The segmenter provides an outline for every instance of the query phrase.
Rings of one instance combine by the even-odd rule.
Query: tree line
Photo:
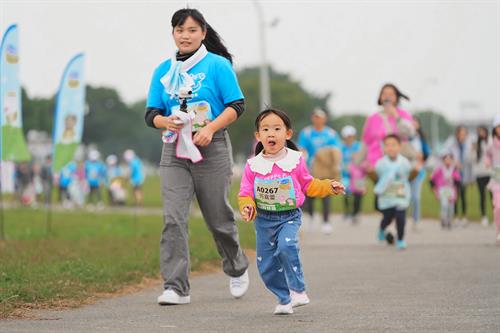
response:
[[[86,97],[87,105],[85,117],[83,136],[83,144],[95,144],[104,156],[113,153],[120,153],[127,149],[134,149],[141,157],[154,163],[159,161],[162,144],[159,130],[155,130],[146,126],[144,121],[145,99],[132,104],[126,104],[115,89],[107,87],[97,87],[88,85],[86,89]],[[330,93],[320,95],[306,90],[300,83],[285,73],[281,73],[271,70],[271,84],[272,106],[286,111],[291,116],[296,136],[298,131],[309,124],[310,113],[314,107],[320,107],[331,115],[329,124],[338,131],[347,124],[352,125],[361,133],[366,116],[361,113],[347,115],[335,116],[335,110],[329,110],[328,103]],[[255,118],[259,111],[259,69],[255,67],[241,70],[238,74],[239,83],[245,96],[246,112],[229,129],[235,156],[248,156],[251,152]],[[52,133],[54,117],[55,96],[48,98],[29,97],[23,88],[22,93],[23,117],[23,126],[25,134],[32,129]],[[451,126],[446,118],[430,110],[413,112],[420,117],[424,131],[430,136],[431,121],[438,121],[439,133],[439,141],[443,141],[451,132]]]

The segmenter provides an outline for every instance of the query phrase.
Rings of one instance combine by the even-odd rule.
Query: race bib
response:
[[[405,187],[403,182],[399,181],[393,181],[388,187],[385,194],[390,196],[399,197],[405,197]]]
[[[89,172],[89,178],[94,179],[98,177],[98,173],[97,170],[93,169]]]
[[[500,183],[500,165],[495,165],[493,168],[492,179],[496,181],[499,181]]]
[[[448,200],[450,200],[452,199],[454,195],[454,191],[452,187],[448,186],[444,186],[446,187],[443,187],[439,190],[440,198]]]
[[[198,102],[187,103],[187,109],[188,113],[191,113],[192,117],[192,128],[193,132],[196,132],[207,125],[211,121],[214,119],[211,109],[210,104],[206,101],[196,101]],[[173,106],[172,111],[180,110],[180,106],[178,105],[174,107]]]
[[[256,206],[260,209],[268,211],[284,211],[291,210],[296,208],[296,196],[292,179],[290,176],[288,177],[270,180],[255,178],[255,183],[254,187]]]
[[[366,182],[364,178],[359,178],[355,180],[354,180],[353,184],[355,189],[358,190],[365,190]]]

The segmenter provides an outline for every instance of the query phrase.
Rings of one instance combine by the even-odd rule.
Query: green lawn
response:
[[[141,216],[125,215],[95,214],[83,212],[54,213],[52,232],[48,237],[45,226],[46,212],[27,209],[15,209],[5,211],[5,219],[6,241],[0,243],[0,318],[9,316],[18,307],[47,307],[58,306],[62,303],[76,305],[95,293],[116,291],[127,285],[139,283],[144,277],[158,277],[159,267],[159,240],[162,227],[162,218],[158,216]],[[193,218],[190,222],[190,246],[193,270],[199,269],[202,263],[217,259],[218,255],[210,234],[201,219]],[[254,246],[254,234],[252,225],[239,223],[242,247],[249,248]]]

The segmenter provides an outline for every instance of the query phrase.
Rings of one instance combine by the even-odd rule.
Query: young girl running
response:
[[[493,171],[488,187],[493,195],[493,210],[494,220],[496,227],[496,244],[500,246],[500,116],[497,116],[494,121],[493,126],[493,139],[488,148],[486,154],[487,164],[492,167]]]
[[[309,299],[306,293],[303,272],[299,255],[298,232],[301,222],[301,207],[306,195],[310,197],[323,197],[327,195],[345,194],[345,188],[341,183],[327,179],[321,180],[312,177],[307,169],[305,161],[295,144],[290,139],[293,133],[289,117],[283,111],[268,108],[260,113],[255,122],[255,137],[259,141],[256,147],[256,156],[248,160],[242,178],[239,195],[239,209],[244,220],[250,221],[255,219],[257,260],[257,264],[260,275],[267,288],[277,296],[279,302],[273,314],[292,314],[294,307],[309,304]]]
[[[431,185],[433,188],[434,192],[440,203],[441,211],[441,225],[443,229],[451,229],[451,224],[454,214],[454,207],[457,197],[457,189],[456,191],[457,184],[461,179],[460,174],[457,168],[451,152],[446,152],[442,154],[442,163],[435,168],[431,177]]]

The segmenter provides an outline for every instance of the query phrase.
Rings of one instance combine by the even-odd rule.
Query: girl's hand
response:
[[[335,181],[332,181],[331,184],[333,191],[334,194],[337,195],[341,195],[345,194],[345,186],[339,182]]]
[[[163,117],[162,120],[161,127],[163,127],[173,132],[177,132],[184,127],[184,125],[178,116],[170,116],[166,117]]]
[[[253,207],[249,206],[245,206],[241,212],[240,211],[242,218],[245,220],[243,221],[249,222],[253,214]]]
[[[209,145],[211,142],[213,137],[214,131],[207,125],[199,130],[194,136],[193,139],[193,143],[196,145],[203,147]]]

